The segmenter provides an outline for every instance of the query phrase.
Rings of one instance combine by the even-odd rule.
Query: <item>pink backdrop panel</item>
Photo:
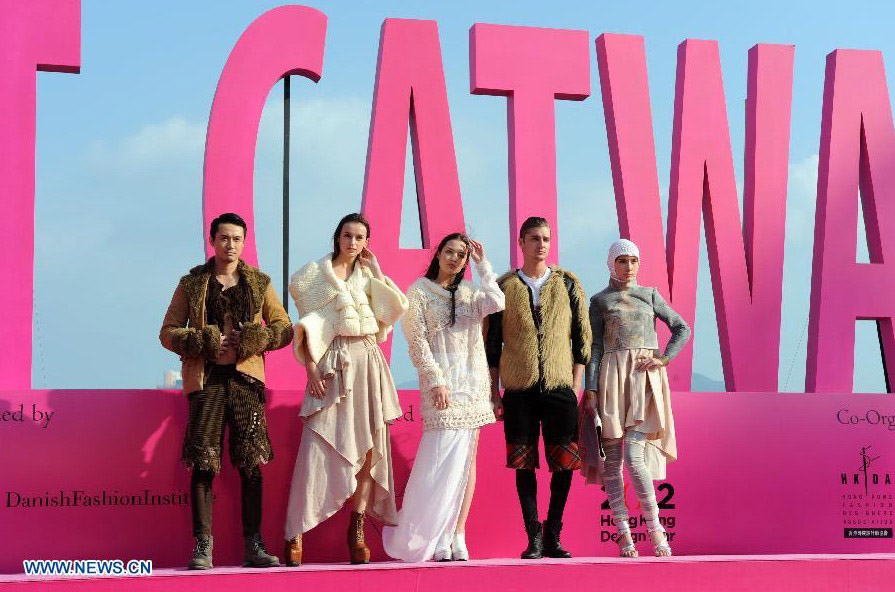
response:
[[[598,38],[596,45],[621,234],[637,242],[643,255],[641,283],[656,286],[692,326],[695,320],[700,217],[705,214],[706,233],[726,387],[731,391],[775,391],[777,387],[784,231],[792,84],[793,46],[759,44],[750,50],[746,126],[746,179],[744,197],[745,228],[741,223],[717,42],[687,40],[679,46],[668,221],[668,246],[664,242],[644,46],[641,36],[605,34]],[[669,372],[675,388],[689,388],[692,368],[692,345],[688,345]]]
[[[895,551],[892,537],[895,466],[895,400],[891,395],[674,393],[680,460],[668,467],[668,479],[657,486],[662,515],[677,555],[707,554],[856,553]],[[19,573],[22,559],[109,558],[152,558],[155,567],[184,566],[190,552],[189,472],[178,462],[186,415],[186,402],[181,394],[168,391],[25,391],[0,391],[0,525],[0,572]],[[501,425],[483,427],[478,458],[478,485],[466,535],[473,558],[517,557],[525,542],[512,471],[505,468],[505,449]],[[280,552],[288,491],[302,427],[297,415],[301,398],[297,391],[269,391],[267,412],[275,457],[265,468],[263,535],[271,550]],[[563,541],[576,557],[617,555],[604,494],[576,476],[564,520]],[[227,463],[214,485],[215,565],[235,565],[241,560],[242,545],[239,523],[239,485],[236,471]],[[404,415],[391,429],[399,505],[421,434],[418,392],[400,392]],[[349,517],[345,509],[304,537],[307,562],[345,562],[345,533]],[[888,530],[890,538],[845,538],[846,528]],[[377,523],[370,523],[366,532],[376,561],[384,560]],[[547,471],[539,471],[541,514],[549,499]],[[633,517],[639,518],[635,496],[629,492],[628,503]],[[638,541],[646,536],[643,524],[633,528]]]
[[[855,320],[872,319],[878,321],[885,365],[890,390],[895,372],[895,331],[892,320],[895,315],[895,239],[895,134],[882,54],[878,51],[836,50],[827,56],[819,164],[806,381],[806,390],[810,392],[848,391],[853,388]],[[856,236],[859,196],[863,211],[870,264],[856,263]]]
[[[0,324],[4,327],[0,339],[0,389],[26,389],[31,387],[32,324],[33,287],[36,123],[36,71],[78,73],[81,61],[80,0],[30,0],[26,2],[3,2],[0,8],[0,184],[2,188],[5,229],[0,235],[0,250],[3,254],[5,272],[7,277],[3,305],[0,309]]]
[[[371,121],[362,209],[371,224],[371,248],[382,263],[385,272],[404,290],[425,271],[433,251],[442,237],[452,232],[465,232],[463,211],[437,23],[431,20],[386,19],[382,25]],[[399,243],[401,228],[408,127],[412,149],[419,218],[408,223],[419,223],[422,241],[421,249],[402,248]],[[387,356],[391,349],[390,341],[382,346]]]
[[[511,242],[511,267],[521,266],[521,253],[516,245],[519,227],[528,216],[541,216],[547,219],[552,229],[552,245],[549,261],[552,265],[558,261],[558,247],[556,164],[555,99],[582,101],[590,95],[589,34],[585,31],[485,24],[475,24],[470,30],[470,87],[473,94],[506,96],[508,100],[508,130],[509,218]]]
[[[300,75],[317,83],[322,74],[327,18],[322,12],[309,7],[288,5],[270,10],[253,21],[237,41],[221,73],[210,113],[206,142],[203,194],[203,226],[201,230],[206,254],[209,258],[213,253],[207,238],[207,229],[214,218],[224,212],[231,211],[239,213],[247,222],[249,229],[243,257],[249,264],[258,265],[255,237],[253,189],[255,156],[258,128],[264,105],[272,86],[285,75]],[[284,348],[266,356],[266,384],[272,388],[294,388],[303,381],[303,371],[291,355],[291,348]]]

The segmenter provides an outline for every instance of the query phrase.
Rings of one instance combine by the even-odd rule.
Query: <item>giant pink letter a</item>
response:
[[[371,222],[371,248],[382,262],[386,271],[403,290],[423,273],[439,240],[448,233],[464,231],[464,219],[437,25],[434,21],[402,19],[386,19],[382,26],[369,141],[362,210]],[[411,140],[422,243],[422,249],[403,249],[399,242],[408,128]],[[390,353],[390,342],[382,345],[387,357]]]
[[[807,357],[806,390],[810,392],[849,392],[853,389],[855,319],[872,319],[878,322],[890,392],[895,370],[895,268],[895,134],[882,56],[878,51],[838,50],[828,55],[823,108],[811,294],[810,325]],[[856,264],[856,236],[859,187],[871,263]]]

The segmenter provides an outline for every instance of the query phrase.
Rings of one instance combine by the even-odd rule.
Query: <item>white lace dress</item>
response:
[[[490,380],[482,333],[482,322],[485,317],[504,309],[504,295],[496,283],[496,277],[489,263],[484,260],[475,267],[481,281],[479,286],[467,281],[461,282],[454,295],[455,319],[451,325],[451,293],[425,277],[417,280],[407,292],[409,308],[402,322],[411,360],[418,371],[424,432],[404,494],[397,527],[384,527],[383,540],[385,551],[394,558],[412,562],[430,560],[440,537],[454,531],[465,491],[470,468],[475,460],[474,452],[479,428],[496,420],[490,401]],[[432,390],[440,385],[449,392],[449,408],[442,410],[435,408]]]

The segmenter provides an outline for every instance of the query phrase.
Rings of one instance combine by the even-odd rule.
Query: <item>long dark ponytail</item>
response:
[[[465,244],[467,248],[465,261],[461,269],[455,274],[450,283],[446,288],[451,295],[451,319],[450,326],[454,326],[456,319],[456,291],[460,284],[466,272],[470,256],[470,239],[463,233],[456,232],[446,235],[440,242],[427,269],[424,277],[434,282],[437,281],[440,269],[439,258],[440,253],[449,241],[454,240],[459,240]]]

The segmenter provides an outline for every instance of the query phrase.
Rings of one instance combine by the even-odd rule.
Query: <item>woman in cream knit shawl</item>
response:
[[[337,512],[350,497],[353,509],[347,538],[351,563],[368,563],[369,551],[364,542],[363,524],[366,511],[386,524],[395,524],[397,515],[388,425],[402,413],[389,367],[377,343],[383,341],[407,308],[407,300],[392,280],[384,276],[375,257],[367,248],[369,224],[360,214],[351,214],[341,220],[333,236],[334,252],[308,264],[293,275],[289,288],[301,317],[295,326],[294,355],[306,368],[308,383],[301,411],[304,427],[294,470],[285,527],[287,565],[301,564],[301,535]]]

